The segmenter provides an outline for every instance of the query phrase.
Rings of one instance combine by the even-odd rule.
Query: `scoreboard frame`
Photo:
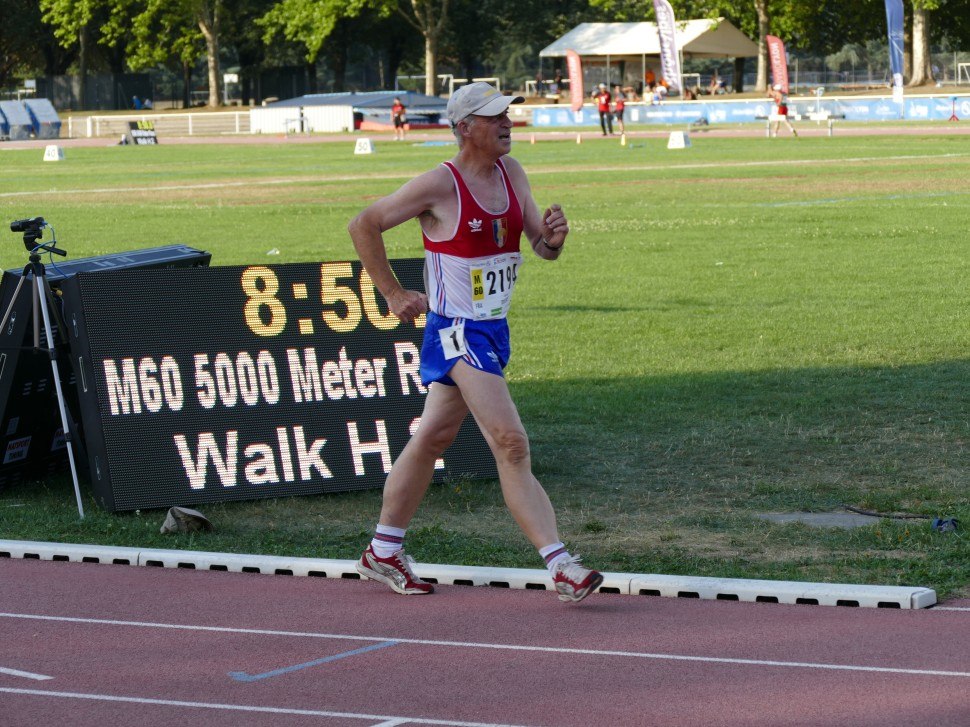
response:
[[[419,423],[427,391],[418,374],[425,316],[406,324],[392,314],[359,261],[215,267],[174,270],[122,270],[78,275],[61,285],[90,473],[96,499],[105,510],[119,511],[378,488]],[[434,479],[498,477],[494,459],[473,418],[467,417],[454,443],[436,463]],[[406,288],[423,290],[423,259],[391,260],[392,269]]]

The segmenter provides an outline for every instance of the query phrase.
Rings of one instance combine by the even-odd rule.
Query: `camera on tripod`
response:
[[[51,226],[52,233],[50,242],[37,242],[42,238],[44,228],[49,226],[42,216],[11,221],[10,230],[15,233],[23,233],[24,243],[29,253],[29,262],[24,269],[10,298],[8,307],[0,320],[0,331],[8,328],[8,323],[15,320],[14,312],[25,283],[29,283],[30,288],[28,292],[32,301],[33,311],[33,350],[46,351],[49,356],[60,414],[62,427],[73,479],[79,515],[84,517],[74,457],[71,426],[68,418],[57,357],[52,321],[56,320],[58,330],[63,337],[66,327],[59,313],[54,294],[47,279],[45,267],[41,261],[41,253],[46,252],[66,256],[66,252],[57,248],[56,234]],[[41,323],[46,337],[46,348],[41,343]]]
[[[11,221],[10,228],[13,233],[22,232],[24,235],[24,243],[28,250],[33,249],[35,241],[41,238],[43,233],[43,228],[47,227],[47,223],[43,217],[36,217]]]
[[[36,243],[43,237],[43,229],[50,226],[42,216],[15,220],[10,223],[11,232],[22,232],[25,248],[33,255],[41,251],[64,256],[68,254],[64,251],[57,248],[57,239],[52,235],[51,241],[46,243]]]

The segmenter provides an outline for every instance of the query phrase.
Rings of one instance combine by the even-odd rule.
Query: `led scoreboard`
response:
[[[64,307],[94,493],[103,508],[114,511],[382,487],[391,465],[417,427],[426,392],[418,373],[424,317],[404,324],[392,314],[358,261],[260,266],[234,266],[172,270],[121,270],[79,275],[63,283]],[[469,416],[454,443],[436,463],[435,477],[496,477],[495,463],[477,427]],[[423,290],[423,259],[391,261],[393,269],[405,288]]]

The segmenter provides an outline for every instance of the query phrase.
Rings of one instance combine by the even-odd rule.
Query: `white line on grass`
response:
[[[960,191],[936,192],[904,194],[893,194],[874,196],[866,196],[835,198],[828,198],[812,200],[797,200],[774,202],[757,203],[752,206],[773,208],[790,207],[806,207],[859,202],[867,202],[890,201],[962,196],[970,195],[970,191]]]
[[[112,194],[124,192],[154,192],[236,188],[255,186],[281,185],[314,182],[319,180],[304,178],[286,178],[282,179],[258,180],[171,185],[157,185],[141,187],[122,187],[60,190],[55,189],[17,192],[0,193],[0,197],[72,195],[83,194]],[[397,179],[399,175],[381,177],[377,176],[349,177],[344,178],[330,177],[323,181],[329,182],[348,181],[367,179]]]
[[[401,638],[394,636],[374,636],[291,631],[145,622],[8,613],[0,612],[0,618],[10,618],[88,624],[255,635],[288,636],[292,637],[377,642],[395,641],[401,644],[410,644],[475,649],[485,649],[577,655],[604,656],[707,663],[863,672],[908,675],[970,678],[970,671],[956,671],[805,662],[763,660],[610,650],[536,646],[532,645],[450,641],[442,640]]]
[[[0,674],[2,674],[24,678],[40,681],[53,679],[53,677],[9,668],[0,667]]]
[[[400,725],[408,724],[445,725],[453,727],[516,727],[508,724],[486,723],[427,718],[381,715],[362,713],[344,712],[263,706],[160,699],[102,694],[22,689],[0,687],[0,693],[84,700],[200,709],[223,710],[242,712],[365,720],[372,722],[379,719],[381,724]]]
[[[823,165],[834,164],[867,163],[882,161],[899,161],[962,158],[970,156],[964,153],[945,153],[943,154],[913,155],[900,155],[876,157],[859,157],[824,159],[808,159],[794,160],[776,159],[740,162],[717,162],[671,165],[628,165],[613,167],[578,168],[570,171],[585,172],[605,172],[609,173],[629,171],[645,171],[715,169],[742,167],[758,167],[804,165]],[[530,169],[529,174],[563,173],[561,169]]]
[[[171,185],[155,185],[140,187],[123,187],[59,190],[55,189],[11,192],[0,192],[0,198],[31,196],[48,196],[98,194],[114,194],[128,192],[149,192],[184,191],[254,187],[308,183],[320,184],[343,183],[355,181],[385,181],[399,179],[410,179],[414,173],[404,172],[398,174],[329,176],[325,178],[309,178],[305,177],[262,180],[233,181]],[[923,155],[902,155],[879,157],[862,157],[823,159],[783,160],[767,160],[740,162],[718,162],[676,165],[631,165],[583,168],[568,170],[586,173],[609,173],[639,171],[687,170],[802,165],[816,165],[864,163],[874,162],[962,158],[970,155],[957,153]],[[531,175],[544,174],[562,174],[564,169],[545,169],[538,168],[529,170]]]

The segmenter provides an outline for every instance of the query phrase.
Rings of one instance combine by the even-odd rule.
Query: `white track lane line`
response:
[[[186,708],[235,711],[240,712],[366,720],[384,725],[441,725],[451,727],[517,727],[516,725],[401,716],[378,715],[359,713],[260,706],[159,699],[101,694],[6,688],[0,686],[0,693],[106,702],[111,702]]]
[[[36,620],[69,623],[237,634],[282,636],[372,642],[383,642],[394,641],[399,643],[472,649],[484,649],[578,655],[605,656],[705,663],[862,672],[907,675],[970,678],[970,671],[957,671],[808,662],[763,660],[610,650],[549,647],[529,645],[400,638],[395,636],[377,636],[290,631],[160,623],[8,613],[0,612],[0,618]]]
[[[35,680],[37,681],[41,681],[53,679],[55,677],[33,673],[10,668],[0,667],[0,674],[2,674]]]

